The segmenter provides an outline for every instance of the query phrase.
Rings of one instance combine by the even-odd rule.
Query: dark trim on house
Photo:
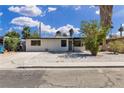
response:
[[[27,38],[30,39],[83,39],[85,38],[75,37],[59,37],[61,38],[57,37],[49,37],[51,38],[47,37],[49,38],[45,37],[47,38]]]

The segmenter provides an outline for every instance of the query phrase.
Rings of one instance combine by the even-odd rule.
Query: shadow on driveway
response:
[[[63,55],[58,55],[58,57],[63,58],[84,58],[92,56],[91,54],[82,52],[51,52],[49,53],[56,54],[61,54]]]

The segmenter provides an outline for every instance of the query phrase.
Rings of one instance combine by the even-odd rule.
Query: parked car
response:
[[[4,45],[2,44],[0,44],[0,53],[4,53]]]

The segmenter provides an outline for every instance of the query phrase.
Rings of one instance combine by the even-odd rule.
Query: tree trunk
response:
[[[101,20],[100,18],[101,25],[103,28],[106,27],[111,28],[112,22],[112,15],[113,5],[102,5],[98,6],[100,7],[100,16]],[[103,49],[106,49],[106,36],[103,41]],[[106,33],[107,33],[107,32],[106,31]]]

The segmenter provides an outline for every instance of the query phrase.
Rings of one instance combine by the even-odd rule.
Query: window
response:
[[[81,45],[81,40],[74,40],[74,46],[76,47],[80,47]]]
[[[66,47],[66,40],[61,40],[61,47]]]
[[[31,46],[40,46],[41,45],[41,41],[39,40],[31,40]]]

